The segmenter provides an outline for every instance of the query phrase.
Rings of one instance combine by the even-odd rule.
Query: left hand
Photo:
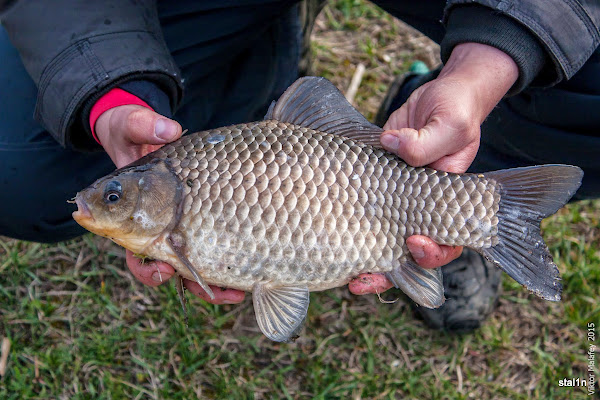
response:
[[[393,113],[384,126],[385,131],[381,137],[381,143],[387,150],[395,153],[412,166],[428,166],[435,169],[456,173],[464,173],[473,161],[478,151],[480,138],[480,127],[487,116],[518,79],[518,67],[511,57],[494,47],[476,43],[464,43],[455,47],[448,61],[437,78],[416,89],[404,105]],[[416,235],[408,238],[406,244],[416,262],[424,268],[435,268],[446,264],[460,256],[463,247],[439,245],[427,237]],[[394,286],[381,274],[362,274],[349,284],[350,291],[355,294],[380,293]]]

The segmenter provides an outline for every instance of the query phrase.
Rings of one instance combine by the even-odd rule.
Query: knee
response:
[[[74,205],[66,203],[80,190],[87,186],[99,177],[104,175],[115,168],[105,154],[85,154],[66,151],[57,144],[55,147],[8,152],[0,160],[0,235],[6,236],[22,240],[51,243],[73,238],[87,232],[72,219],[71,214],[75,209]]]

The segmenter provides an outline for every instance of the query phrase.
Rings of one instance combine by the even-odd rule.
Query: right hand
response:
[[[381,142],[386,149],[397,154],[409,164],[413,166],[427,166],[439,170],[456,173],[464,173],[476,157],[480,142],[480,126],[488,115],[513,85],[518,77],[518,67],[511,57],[494,47],[476,43],[464,43],[455,47],[449,59],[437,78],[417,88],[400,108],[393,112],[384,126]]]
[[[107,153],[119,169],[166,144],[176,140],[182,135],[182,128],[177,122],[160,115],[149,109],[138,105],[124,105],[107,110],[96,120],[95,131],[99,140]],[[140,259],[136,258],[131,251],[126,250],[126,262],[129,269],[138,280],[149,286],[157,286],[165,282],[175,274],[174,268],[165,262],[159,261],[143,264]],[[245,293],[234,289],[224,289],[211,286],[216,299],[211,299],[197,283],[184,279],[184,284],[190,292],[213,304],[228,304],[239,303],[244,299]]]

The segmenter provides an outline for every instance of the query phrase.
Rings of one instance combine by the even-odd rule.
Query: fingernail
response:
[[[424,247],[407,244],[408,247],[414,259],[417,260],[423,259],[425,257],[425,253],[423,248]]]
[[[171,276],[170,274],[162,272],[157,271],[153,273],[151,277],[153,281],[160,283],[167,281]]]
[[[399,139],[396,135],[390,134],[385,134],[385,133],[381,135],[380,141],[383,147],[390,150],[397,150],[399,146]]]
[[[155,135],[159,138],[168,141],[174,139],[177,133],[177,126],[175,122],[167,119],[158,119],[155,125]]]

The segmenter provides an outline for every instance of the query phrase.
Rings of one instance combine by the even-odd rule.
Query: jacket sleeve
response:
[[[441,59],[446,64],[455,46],[461,43],[470,42],[480,43],[495,47],[510,56],[516,64],[519,72],[518,79],[508,92],[507,96],[515,95],[529,85],[549,63],[548,56],[539,40],[523,26],[508,16],[499,14],[490,8],[478,5],[470,5],[455,8],[450,15],[446,25],[447,31],[441,43]]]
[[[89,1],[58,0],[50,2],[43,0],[0,2],[0,18],[30,75],[38,87],[35,118],[64,146],[80,150],[98,149],[83,115],[104,94],[113,88],[134,81],[148,81],[167,95],[171,109],[175,109],[183,94],[183,86],[180,73],[168,50],[163,38],[157,13],[155,1],[146,0],[132,1],[113,0]]]
[[[574,75],[588,59],[600,43],[600,3],[596,0],[508,0],[448,0],[443,21],[447,27],[447,36],[442,43],[442,55],[447,59],[453,46],[461,41],[469,41],[468,37],[476,37],[479,42],[486,43],[485,34],[491,42],[497,30],[490,26],[490,20],[496,16],[508,18],[522,30],[536,39],[544,52],[546,60],[535,75],[526,77],[536,86],[551,86]],[[476,18],[466,16],[464,10],[478,6],[486,7],[490,10],[488,18],[482,17],[482,13]],[[522,51],[522,65],[527,65],[529,56]],[[517,36],[510,38],[504,38],[505,46],[511,47],[509,42]],[[525,45],[534,50],[534,47],[530,41]],[[539,53],[534,51],[530,56],[539,57]],[[512,46],[517,52],[519,46]],[[458,28],[463,33],[455,33]]]

